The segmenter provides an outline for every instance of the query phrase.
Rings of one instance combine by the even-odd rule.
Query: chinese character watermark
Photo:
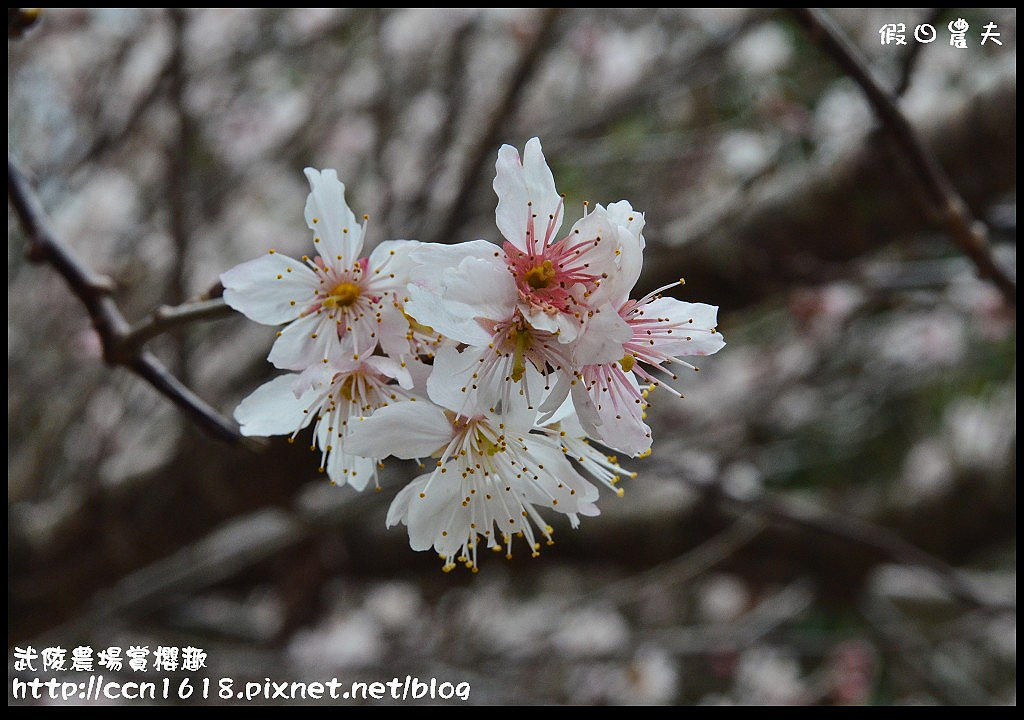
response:
[[[967,47],[966,33],[970,27],[967,21],[962,18],[958,18],[947,25],[950,32],[950,45],[957,48],[966,49]]]
[[[992,40],[993,43],[1002,46],[1002,41],[998,39],[1001,34],[995,30],[997,30],[997,24],[990,22],[982,28],[984,31],[981,38],[981,45],[985,44],[987,40]]]
[[[879,30],[881,45],[889,45],[894,43],[897,45],[906,45],[906,25],[903,23],[890,23],[882,26]]]
[[[925,23],[916,26],[914,33],[914,37],[917,42],[925,44],[931,43],[937,39],[937,33],[933,25]]]

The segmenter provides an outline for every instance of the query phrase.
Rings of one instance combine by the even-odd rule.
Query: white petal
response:
[[[331,480],[338,486],[348,485],[358,492],[364,490],[373,476],[378,461],[374,459],[361,457],[334,447],[328,457],[326,470]]]
[[[395,302],[386,300],[382,303],[381,312],[381,321],[378,327],[378,334],[381,347],[386,354],[397,359],[408,357],[412,351],[408,337],[410,329],[410,324],[401,307]]]
[[[616,363],[601,367],[600,371],[604,377],[611,375],[612,379],[604,384],[614,387],[612,391],[604,391],[598,384],[587,393],[574,392],[573,397],[581,423],[588,433],[607,446],[631,456],[635,456],[648,450],[651,445],[651,430],[643,421],[643,406],[635,400],[634,395],[640,395],[640,387],[633,372],[624,372]],[[593,420],[590,409],[597,414],[599,422],[588,427],[588,422]],[[617,403],[612,401],[611,392],[616,392]],[[583,411],[588,404],[588,412]]]
[[[315,412],[305,413],[317,394],[313,389],[297,398],[294,390],[297,374],[286,374],[277,377],[261,386],[243,400],[235,410],[234,416],[240,425],[240,432],[247,436],[265,436],[291,434],[296,431],[307,426],[315,416]]]
[[[331,366],[321,363],[317,363],[309,366],[300,373],[292,376],[294,380],[292,388],[294,395],[300,396],[312,390],[325,392],[330,385],[335,373],[348,371],[355,368]]]
[[[376,355],[366,358],[365,364],[382,374],[398,381],[400,387],[404,389],[411,389],[413,386],[413,380],[405,364],[392,358]]]
[[[601,364],[618,361],[623,358],[625,352],[622,345],[632,338],[632,331],[628,323],[622,318],[611,304],[606,304],[597,310],[587,320],[584,328],[574,347],[574,358],[578,366]]]
[[[428,457],[448,444],[452,436],[452,429],[442,409],[428,402],[420,401],[404,401],[378,409],[369,418],[350,419],[344,445],[347,451],[365,457],[381,458],[392,456],[407,459]]]
[[[417,265],[412,259],[412,252],[423,244],[417,241],[393,240],[379,243],[370,254],[367,265],[367,279],[366,286],[375,294],[379,295],[389,291],[396,291],[404,294],[405,287],[411,280],[411,270]]]
[[[620,307],[626,300],[638,281],[642,268],[645,241],[641,233],[645,222],[643,214],[633,210],[629,202],[624,200],[608,205],[607,213],[610,220],[626,230],[626,233],[619,233],[619,243],[618,272],[612,275],[605,283],[611,283],[607,296],[616,307]]]
[[[690,303],[667,297],[662,297],[647,304],[643,309],[645,318],[659,317],[668,319],[668,323],[682,325],[674,329],[670,337],[658,337],[655,342],[658,351],[675,356],[697,356],[710,355],[719,351],[726,344],[720,332],[710,332],[716,328],[718,307],[701,303]]]
[[[276,252],[267,254],[239,265],[221,274],[220,278],[225,290],[223,296],[226,304],[257,322],[272,325],[282,324],[294,320],[314,296],[318,283],[317,275],[303,263]]]
[[[283,329],[271,349],[268,360],[280,369],[303,370],[316,363],[322,363],[325,358],[330,362],[341,362],[343,358],[334,321],[324,313],[318,314],[314,312],[291,323]]]
[[[605,208],[599,206],[575,223],[569,235],[576,242],[588,242],[584,250],[573,260],[564,262],[565,268],[579,267],[589,273],[607,276],[585,301],[591,307],[595,307],[614,299],[612,296],[621,292],[616,280],[621,271],[620,262],[623,245],[635,242],[627,229],[614,222]]]
[[[578,512],[580,503],[587,503],[595,501],[599,494],[597,488],[580,475],[567,460],[559,445],[545,437],[530,435],[525,441],[532,464],[531,468],[537,477],[534,481],[544,491],[540,493],[534,485],[529,485],[525,495],[531,502],[545,506],[566,514]]]
[[[429,377],[433,370],[432,365],[429,365],[416,359],[411,359],[406,361],[406,366],[413,383],[413,388],[425,397],[426,390],[426,386]]]
[[[425,483],[409,500],[407,520],[411,547],[415,550],[427,550],[434,546],[445,546],[455,540],[459,545],[468,535],[468,526],[459,497],[460,483],[453,478],[437,473],[429,484]],[[447,539],[441,534],[447,530],[448,534]]]
[[[641,251],[645,248],[645,241],[642,234],[642,231],[645,225],[645,219],[644,214],[633,209],[630,203],[626,200],[622,200],[617,202],[609,204],[606,209],[609,216],[614,222],[626,228],[636,239]]]
[[[539,244],[544,241],[552,215],[554,219],[551,237],[555,239],[562,220],[562,201],[556,189],[553,177],[544,157],[539,140],[534,138],[527,142],[522,160],[514,147],[504,144],[499,150],[493,187],[498,197],[496,216],[497,226],[506,239],[522,251],[527,251],[527,233],[528,221],[533,214],[535,244]]]
[[[431,400],[438,405],[466,417],[474,417],[493,404],[502,389],[498,387],[481,387],[474,381],[473,374],[478,372],[483,357],[495,351],[484,346],[470,346],[459,352],[454,345],[442,347],[435,355],[433,369],[427,381],[427,391]],[[478,385],[477,389],[472,388],[474,384]]]
[[[543,426],[559,423],[569,418],[575,419],[576,411],[570,396],[571,382],[572,378],[568,375],[560,375],[549,394],[539,408],[540,417],[537,424]]]
[[[404,311],[419,323],[429,327],[447,338],[474,346],[488,345],[492,338],[492,333],[485,329],[477,319],[475,308],[445,301],[442,295],[434,293],[414,285],[408,287],[409,301],[405,303]]]
[[[530,303],[520,303],[519,307],[527,321],[534,329],[557,334],[559,343],[564,344],[571,343],[576,340],[580,331],[580,326],[575,317],[567,313],[560,312],[551,314],[547,312],[543,308]]]
[[[602,420],[592,399],[582,381],[578,381],[571,388],[571,395],[574,406],[577,412],[577,418],[586,435],[593,438],[601,438],[600,427]]]
[[[504,320],[511,316],[517,302],[518,294],[514,279],[503,261],[493,257],[486,259],[467,257],[462,260],[456,269],[445,271],[443,279],[445,284],[443,295],[445,302],[457,304],[473,308],[476,317],[497,320]]]
[[[332,169],[318,171],[312,168],[305,168],[305,173],[310,183],[311,189],[305,208],[305,218],[308,226],[314,233],[314,245],[318,253],[332,266],[349,268],[358,260],[362,247],[362,229],[345,200],[345,185],[338,180],[336,171]]]
[[[413,497],[417,497],[422,490],[423,485],[429,480],[430,475],[426,474],[418,477],[408,484],[397,493],[390,506],[386,518],[386,527],[390,528],[400,523],[406,525],[408,514],[409,502]]]
[[[483,320],[497,321],[506,320],[512,316],[518,295],[514,280],[502,260],[492,257],[485,259],[467,256],[460,261],[457,267],[447,267],[442,272],[438,290],[414,284],[409,286],[409,301],[405,305],[405,312],[422,324],[430,327],[450,339],[472,345],[485,345],[491,341],[491,332],[482,325]]]
[[[410,282],[438,293],[442,292],[443,286],[441,281],[444,269],[455,268],[467,257],[473,257],[482,260],[501,258],[503,254],[500,248],[484,239],[454,244],[430,243],[420,243],[410,251],[409,258],[412,265],[410,269]]]

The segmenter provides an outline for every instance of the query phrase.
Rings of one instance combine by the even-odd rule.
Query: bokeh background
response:
[[[687,398],[653,395],[654,456],[628,464],[640,474],[576,532],[562,526],[539,560],[483,558],[481,572],[441,574],[436,556],[410,551],[404,529],[383,527],[389,496],[413,475],[409,465],[388,464],[382,494],[330,487],[307,450],[278,438],[252,450],[209,439],[137,376],[105,366],[88,317],[53,269],[25,261],[26,238],[9,210],[8,461],[9,675],[14,646],[192,645],[206,649],[211,678],[382,681],[407,674],[472,683],[471,703],[1016,703],[1015,313],[952,244],[858,90],[787,15],[765,10],[51,10],[8,49],[9,149],[30,175],[60,237],[117,284],[116,298],[130,320],[207,291],[222,271],[271,247],[298,256],[306,250],[304,165],[338,168],[356,213],[370,213],[370,244],[395,237],[444,242],[498,237],[494,224],[493,163],[499,144],[540,136],[572,221],[582,203],[629,199],[647,214],[647,260],[640,290],[685,276],[678,298],[717,304],[727,347],[678,384]],[[889,87],[903,87],[902,106],[989,232],[999,262],[1015,275],[1015,9],[847,9],[831,13]],[[265,358],[275,332],[234,315],[159,337],[151,346],[187,384],[228,416],[238,401],[274,373]],[[881,46],[878,28],[892,21],[908,25],[909,46]],[[968,49],[950,48],[945,24],[959,16],[969,21]],[[913,26],[927,21],[939,28],[939,41],[914,49]],[[979,46],[981,26],[995,21],[1004,44]]]

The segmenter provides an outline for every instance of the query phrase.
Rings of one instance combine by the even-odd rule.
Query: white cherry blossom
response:
[[[366,224],[360,224],[344,199],[345,188],[334,170],[305,169],[311,188],[305,207],[305,219],[313,235],[313,255],[296,260],[271,250],[268,254],[242,264],[220,275],[226,303],[256,322],[271,325],[284,325],[267,358],[280,369],[303,370],[312,364],[349,361],[372,355],[385,331],[397,335],[391,345],[404,341],[410,325],[401,312],[401,302],[408,279],[408,253],[417,243],[410,241],[387,241],[378,245],[368,257],[361,257]]]
[[[377,470],[381,457],[369,458],[355,454],[344,444],[344,434],[351,420],[368,414],[392,402],[408,400],[413,383],[409,370],[398,362],[382,356],[372,356],[361,360],[344,361],[339,365],[315,364],[303,372],[281,375],[258,388],[241,402],[234,412],[242,434],[249,436],[288,435],[291,442],[305,427],[314,426],[310,449],[320,452],[320,470],[327,473],[333,484],[350,486],[362,491],[372,477],[377,487]]]
[[[537,508],[547,508],[567,515],[573,527],[577,527],[580,515],[597,515],[597,489],[574,470],[566,459],[559,443],[544,435],[531,433],[537,413],[529,409],[521,395],[513,394],[504,408],[489,408],[471,416],[459,415],[460,395],[434,390],[430,401],[414,400],[386,406],[369,417],[350,424],[345,442],[350,451],[372,456],[389,455],[405,458],[437,458],[433,470],[416,478],[396,495],[389,511],[386,525],[407,524],[411,548],[422,551],[432,548],[441,556],[446,572],[460,563],[476,571],[480,545],[511,556],[514,537],[523,538],[533,557],[539,554],[541,538],[552,544],[553,528],[544,521]]]

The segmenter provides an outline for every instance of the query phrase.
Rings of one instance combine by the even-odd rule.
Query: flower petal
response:
[[[262,324],[277,325],[294,320],[314,296],[318,283],[317,275],[303,263],[276,252],[272,252],[241,264],[221,274],[220,278],[224,289],[223,296],[226,304],[253,320]]]
[[[432,243],[420,243],[409,252],[409,259],[413,266],[409,270],[410,282],[440,294],[445,287],[441,281],[445,270],[449,268],[456,269],[465,258],[471,257],[483,260],[501,258],[502,253],[499,247],[485,240],[475,240],[454,244]]]
[[[450,442],[452,435],[452,428],[442,409],[431,403],[420,400],[399,402],[379,409],[367,418],[351,419],[343,444],[347,451],[365,457],[381,458],[392,456],[407,459],[428,457]]]
[[[433,369],[427,381],[427,393],[431,400],[438,405],[466,417],[473,417],[481,412],[494,402],[501,391],[501,387],[474,388],[474,375],[480,367],[482,357],[494,351],[484,346],[470,346],[460,351],[452,344],[440,349],[435,355]],[[483,397],[479,390],[485,391]]]
[[[655,340],[657,351],[674,356],[701,356],[714,354],[726,345],[724,339],[716,329],[718,307],[702,303],[689,303],[669,297],[662,297],[651,302],[642,308],[645,318],[663,318],[663,324],[674,326],[670,336],[660,335]]]
[[[572,396],[580,421],[587,433],[609,447],[632,456],[645,452],[651,447],[651,430],[644,422],[644,406],[641,401],[642,391],[633,372],[624,371],[616,362],[586,369],[584,376],[588,380],[589,390],[582,382],[574,386]]]
[[[410,281],[410,272],[417,265],[412,258],[412,252],[423,244],[417,241],[397,240],[380,242],[370,254],[367,264],[367,278],[364,285],[376,295],[382,295],[386,292],[399,292],[404,296],[405,287]]]
[[[528,449],[534,475],[532,484],[527,485],[524,495],[531,503],[542,505],[566,514],[578,512],[580,503],[589,503],[598,499],[598,489],[575,470],[566,458],[560,446],[547,437],[532,435],[525,438],[524,443]]]
[[[435,473],[431,482],[428,478],[409,499],[406,521],[409,530],[410,546],[417,551],[428,550],[433,546],[439,550],[446,549],[450,552],[463,543],[469,532],[467,514],[461,506],[459,495],[460,483],[454,479]]]
[[[314,312],[291,323],[281,331],[268,356],[268,360],[278,368],[294,370],[303,370],[316,363],[323,363],[324,359],[339,363],[345,359],[341,351],[341,346],[337,338],[337,331],[335,322],[325,314]]]
[[[357,491],[363,491],[374,476],[378,459],[366,458],[344,451],[340,448],[334,447],[328,456],[326,471],[331,480],[338,486],[348,485]]]
[[[409,300],[405,305],[405,312],[418,322],[431,328],[452,340],[476,346],[491,343],[492,334],[481,324],[482,320],[500,321],[511,317],[516,305],[517,293],[514,280],[501,261],[493,258],[485,259],[470,256],[462,259],[457,267],[444,269],[441,274],[440,291],[415,284],[409,286]]]
[[[294,391],[297,375],[289,373],[277,377],[261,386],[243,400],[235,410],[234,416],[240,425],[240,432],[247,436],[265,436],[290,434],[307,426],[316,415],[305,412],[311,405],[317,393],[313,388],[297,397]]]
[[[611,282],[607,297],[618,307],[626,300],[639,279],[642,267],[645,242],[642,232],[645,222],[643,214],[634,210],[628,201],[622,200],[607,207],[608,218],[620,227],[625,229],[627,233],[619,233],[620,253],[618,260],[618,272],[612,275],[607,282]]]
[[[606,304],[596,310],[592,316],[587,319],[584,329],[574,347],[574,357],[578,366],[601,364],[620,361],[625,353],[623,346],[632,336],[632,331],[629,325],[619,314],[611,304]]]
[[[314,233],[314,244],[318,252],[331,266],[349,268],[358,260],[362,249],[362,229],[345,200],[345,185],[339,181],[335,169],[319,171],[313,168],[305,168],[304,172],[312,188],[305,205],[305,218],[308,226]]]
[[[386,518],[386,527],[390,528],[400,523],[405,524],[407,520],[409,504],[410,500],[421,492],[423,487],[429,478],[430,473],[417,477],[398,492],[390,505]]]
[[[556,189],[553,177],[544,157],[539,139],[533,138],[527,142],[522,160],[516,148],[504,144],[499,150],[493,187],[498,197],[496,220],[499,230],[508,241],[524,252],[528,251],[527,235],[529,225],[534,226],[532,238],[537,245],[543,244],[546,238],[555,238],[562,221],[562,199]]]

